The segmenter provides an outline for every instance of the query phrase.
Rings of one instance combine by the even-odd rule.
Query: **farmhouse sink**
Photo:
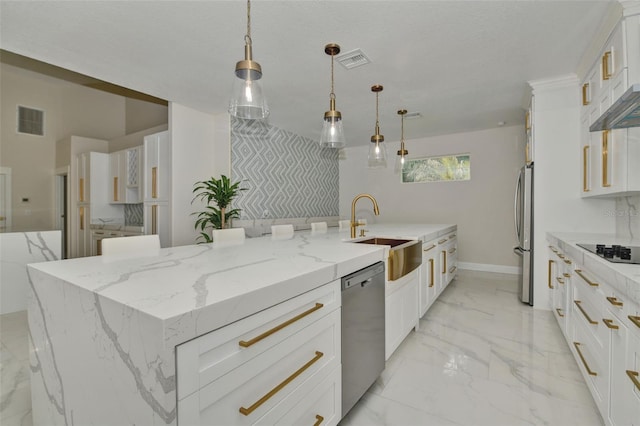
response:
[[[390,246],[387,263],[388,281],[394,281],[408,274],[420,266],[422,262],[422,244],[420,240],[397,239],[389,238],[375,237],[357,241],[353,241],[354,243]]]

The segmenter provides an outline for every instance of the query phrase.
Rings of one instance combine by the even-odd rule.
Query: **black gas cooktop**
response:
[[[613,263],[640,264],[640,247],[616,245],[594,244],[577,244],[578,246],[583,248],[590,252],[595,254]]]

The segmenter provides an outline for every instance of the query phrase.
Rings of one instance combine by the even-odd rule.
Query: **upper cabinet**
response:
[[[140,203],[143,201],[142,192],[142,180],[144,175],[142,166],[143,162],[143,153],[142,146],[110,153],[110,178],[109,182],[110,194],[110,202],[117,204],[125,204]]]
[[[595,131],[589,129],[633,83],[640,83],[640,15],[624,16],[609,37],[582,83],[580,94],[581,100],[581,166],[582,176],[580,177],[581,193],[582,197],[600,197],[621,196],[640,192],[640,168],[635,166],[640,160],[640,127]]]
[[[144,137],[144,174],[144,201],[150,202],[157,201],[168,201],[170,197],[171,174],[170,149],[170,140],[169,131],[156,134]]]

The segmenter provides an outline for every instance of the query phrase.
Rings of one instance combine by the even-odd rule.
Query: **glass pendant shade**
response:
[[[343,148],[345,145],[345,140],[342,119],[338,116],[329,116],[328,118],[326,113],[325,115],[320,140],[320,146],[323,148]]]
[[[406,154],[404,155],[398,154],[396,158],[395,164],[394,171],[395,174],[399,174],[402,172],[404,164],[405,164],[406,156],[408,154],[406,150],[404,150]]]
[[[368,158],[368,168],[387,168],[387,151],[384,143],[380,143],[372,142],[369,149]]]
[[[408,111],[403,109],[398,111],[397,110],[397,114],[401,116],[401,141],[400,150],[397,151],[397,155],[394,170],[394,174],[400,174],[404,166],[407,155],[408,157],[408,152],[405,148],[404,135],[404,116]]]

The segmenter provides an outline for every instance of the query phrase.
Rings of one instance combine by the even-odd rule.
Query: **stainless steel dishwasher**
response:
[[[342,415],[343,418],[379,376],[385,367],[385,267],[384,262],[379,262],[342,278],[342,333],[341,337],[342,347]]]

